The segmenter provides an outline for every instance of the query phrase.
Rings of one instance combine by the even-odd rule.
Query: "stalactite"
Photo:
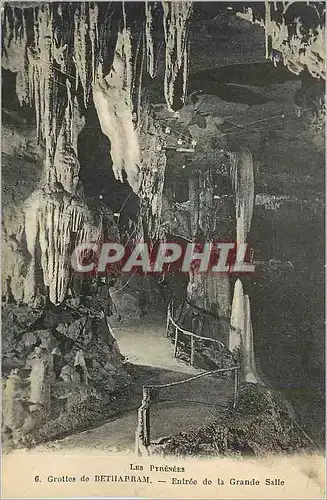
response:
[[[270,35],[271,28],[270,23],[271,23],[270,8],[270,4],[269,0],[265,0],[265,24],[264,22],[265,30],[265,43],[266,59],[268,59],[270,55],[269,47]]]
[[[175,84],[180,72],[182,72],[183,78],[183,88],[181,98],[181,102],[185,102],[186,81],[187,69],[187,39],[188,23],[192,9],[192,2],[173,2],[163,1],[165,42],[166,44],[165,54],[166,64],[165,72],[164,89],[166,101],[169,109],[173,112],[174,108]]]
[[[85,108],[86,106],[87,108],[92,85],[92,79],[94,64],[93,60],[89,56],[89,52],[91,41],[89,38],[89,32],[86,20],[88,12],[88,4],[82,1],[75,11],[74,19],[75,23],[74,36],[74,55],[77,74],[81,82],[83,90]],[[76,85],[78,85],[78,80],[76,80]]]
[[[99,10],[98,5],[94,2],[89,2],[89,36],[91,43],[91,51],[92,81],[94,84],[98,64],[99,52],[99,32],[98,28]]]
[[[66,87],[66,96],[62,89],[65,85],[64,80],[60,82],[60,72],[65,71],[66,67],[64,54],[66,47],[60,45],[59,41],[54,39],[53,26],[53,10],[49,5],[45,4],[33,9],[33,44],[27,47],[25,63],[25,69],[27,74],[28,86],[29,103],[34,105],[35,109],[37,134],[38,138],[45,142],[46,157],[45,162],[45,175],[47,182],[52,183],[56,182],[55,170],[53,166],[56,149],[56,143],[61,125],[60,120],[62,116],[62,102],[66,99],[69,92],[69,87],[67,82]]]
[[[132,73],[131,62],[131,35],[130,31],[124,28],[118,35],[115,55],[111,71],[107,76],[103,77],[99,74],[93,88],[93,96],[102,131],[109,139],[111,143],[111,156],[113,163],[113,168],[116,179],[123,181],[123,172],[126,171],[127,179],[133,190],[137,193],[140,185],[139,167],[140,163],[140,148],[138,135],[133,120],[133,110],[131,90]]]
[[[101,217],[99,222],[95,224],[93,216],[85,203],[78,199],[72,200],[63,190],[48,194],[44,189],[34,192],[25,204],[25,227],[27,250],[30,257],[28,272],[26,277],[24,298],[27,303],[34,300],[38,292],[38,276],[42,273],[44,286],[48,288],[50,301],[59,305],[65,298],[70,280],[70,259],[73,249],[80,243],[92,241],[96,242],[100,241],[103,230]]]
[[[38,104],[39,109],[36,109],[40,137],[45,141],[48,165],[49,169],[54,156],[55,144],[55,140],[54,133],[56,128],[55,117],[53,113],[54,106],[53,97],[55,83],[52,66],[53,62],[52,47],[53,49],[52,30],[52,16],[49,5],[44,5],[37,10],[36,15],[37,28],[36,45],[38,50],[34,57],[29,52],[29,68],[32,72],[32,76],[34,93],[34,102]]]
[[[162,43],[158,38],[158,34],[162,28],[162,24],[161,20],[162,16],[162,2],[153,2],[145,1],[145,36],[146,68],[149,75],[153,78],[156,76],[158,69],[158,63],[160,51],[161,51]]]
[[[152,79],[154,77],[156,72],[155,69],[155,43],[153,37],[153,33],[154,15],[153,11],[155,7],[155,3],[146,1],[145,4],[145,14],[146,18],[145,23],[146,48],[147,70]]]
[[[230,173],[234,190],[236,195],[236,215],[237,235],[236,240],[239,244],[241,242],[246,242],[248,234],[250,230],[253,212],[254,200],[254,176],[253,161],[251,153],[248,149],[244,149],[239,153],[233,153],[231,156],[231,171]]]
[[[88,239],[101,237],[101,227],[95,224],[83,198],[76,193],[80,165],[77,154],[77,136],[83,124],[78,97],[82,92],[85,108],[92,92],[102,131],[110,140],[113,169],[117,179],[124,180],[124,172],[132,188],[144,201],[151,235],[158,234],[166,157],[163,149],[164,139],[153,118],[148,118],[149,108],[142,110],[141,100],[143,59],[152,77],[155,73],[156,45],[152,30],[155,14],[162,13],[162,7],[155,3],[146,5],[144,15],[132,23],[128,13],[128,6],[123,3],[121,23],[111,21],[112,6],[103,7],[93,2],[68,4],[60,3],[27,4],[13,8],[6,3],[4,13],[4,41],[5,67],[17,73],[17,94],[21,102],[34,106],[38,139],[45,145],[45,159],[42,183],[18,210],[24,219],[19,228],[21,245],[28,245],[28,269],[24,285],[23,300],[30,301],[45,287],[49,289],[50,300],[57,304],[64,300],[70,277],[68,257],[73,245]],[[192,8],[192,2],[176,3],[165,2],[163,8],[166,51],[165,95],[171,110],[174,104],[174,87],[179,76],[183,76],[183,96],[186,91],[187,65],[187,27]],[[145,36],[141,39],[138,33],[140,23],[145,24]],[[134,96],[138,96],[137,121],[134,112]],[[13,281],[13,288],[18,297],[20,284]],[[100,23],[99,18],[107,21],[105,30]],[[113,52],[111,45],[116,39],[116,44]]]

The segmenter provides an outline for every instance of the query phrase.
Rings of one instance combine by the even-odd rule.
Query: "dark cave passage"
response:
[[[2,69],[1,73],[2,83],[1,91],[2,95],[2,99],[5,104],[5,109],[9,110],[13,110],[17,111],[20,110],[20,106],[16,91],[16,82],[17,74],[14,73],[8,70]]]
[[[84,187],[86,197],[95,200],[100,200],[115,213],[120,213],[119,222],[123,228],[127,223],[130,218],[135,223],[138,217],[139,203],[139,199],[132,190],[127,181],[123,183],[115,179],[112,167],[112,162],[110,154],[110,143],[107,137],[102,133],[98,117],[94,107],[90,105],[87,111],[85,125],[78,138],[78,154],[80,162],[80,179]]]

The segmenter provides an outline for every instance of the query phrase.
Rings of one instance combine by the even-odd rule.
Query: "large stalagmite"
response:
[[[232,306],[229,339],[229,349],[233,352],[238,352],[240,358],[242,369],[242,376],[246,382],[257,383],[259,382],[256,370],[255,354],[254,349],[253,334],[249,296],[246,293],[244,296],[242,281],[239,279],[235,282]]]
[[[145,31],[146,53],[147,70],[152,79],[155,77],[157,69],[157,56],[158,42],[156,42],[154,34],[154,27],[156,19],[158,16],[158,6],[156,2],[151,2],[145,1],[145,14],[146,18],[145,25]]]
[[[245,320],[244,323],[243,346],[243,369],[244,377],[247,382],[255,383],[259,382],[256,370],[255,358],[253,338],[253,331],[251,317],[251,312],[249,296],[245,294],[244,299],[244,316]]]
[[[230,324],[229,343],[228,347],[232,352],[236,349],[241,347],[242,333],[244,330],[245,315],[244,306],[244,300],[243,287],[242,283],[240,279],[235,282],[232,303]]]
[[[48,288],[49,298],[53,304],[60,304],[64,300],[69,286],[71,265],[70,261],[72,250],[80,243],[100,240],[103,233],[102,221],[101,216],[98,224],[94,223],[93,215],[84,202],[78,199],[73,200],[61,189],[50,192],[43,189],[34,192],[26,202],[24,210],[25,214],[25,224],[26,244],[30,259],[24,290],[24,300],[29,303],[38,296],[38,276],[42,275],[45,288],[44,293]]]

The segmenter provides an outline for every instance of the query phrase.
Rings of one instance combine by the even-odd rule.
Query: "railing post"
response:
[[[145,412],[144,425],[144,434],[145,446],[148,448],[150,445],[150,403],[151,389],[148,387],[144,387],[143,390],[143,397],[146,402]]]
[[[191,366],[194,366],[195,358],[195,339],[193,335],[190,336],[191,349],[190,362]],[[196,324],[197,318],[193,317],[192,320],[192,332],[194,333],[196,330]]]
[[[169,328],[171,312],[171,303],[169,303],[167,311],[167,315],[166,330],[166,337],[170,336],[169,335]]]
[[[191,337],[191,357],[190,362],[191,366],[194,366],[195,356],[195,340],[193,334]]]
[[[234,410],[236,408],[236,404],[238,395],[238,366],[234,371],[234,399],[233,406]]]
[[[177,354],[178,338],[178,329],[179,328],[175,327],[175,334],[174,351],[174,357],[175,359]]]
[[[136,454],[140,456],[144,454],[147,455],[149,454],[148,449],[150,442],[150,412],[149,408],[151,389],[143,385],[143,389],[142,400],[141,405],[138,410],[138,423],[136,431],[135,442],[135,450]]]

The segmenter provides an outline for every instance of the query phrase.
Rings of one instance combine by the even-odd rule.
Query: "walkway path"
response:
[[[226,404],[228,398],[232,395],[233,385],[229,380],[210,377],[203,377],[187,384],[160,390],[159,397],[165,400],[152,403],[151,408],[151,439],[153,440],[202,425],[215,419],[220,408]],[[122,353],[126,357],[128,362],[137,366],[137,371],[142,374],[142,383],[153,384],[167,383],[188,378],[201,372],[181,361],[173,358],[173,346],[171,341],[165,337],[164,328],[151,322],[139,322],[132,325],[124,325],[114,328],[114,333]],[[112,453],[119,452],[134,452],[134,441],[137,422],[137,410],[141,400],[141,385],[138,392],[130,403],[131,409],[116,418],[97,428],[79,433],[57,441],[37,447],[41,450],[87,450],[105,450]]]
[[[118,342],[121,353],[125,356],[130,363],[137,365],[144,365],[192,375],[196,375],[200,371],[173,357],[173,343],[165,335],[165,318],[159,318],[157,324],[152,321],[142,322],[138,322],[133,324],[123,325],[114,328],[114,334]]]

